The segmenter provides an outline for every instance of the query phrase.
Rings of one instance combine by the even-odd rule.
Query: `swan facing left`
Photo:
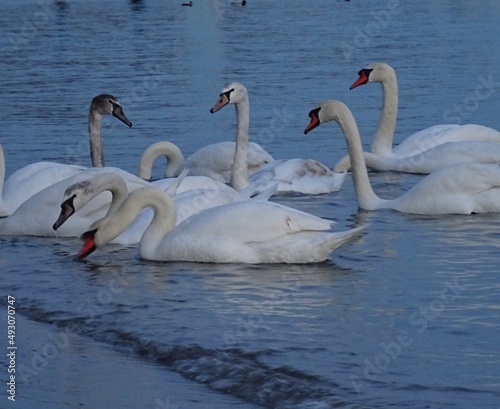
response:
[[[320,194],[334,192],[339,190],[345,178],[346,173],[335,173],[317,160],[297,158],[285,160],[275,160],[266,164],[250,176],[245,164],[249,141],[249,96],[246,87],[240,83],[234,82],[226,85],[222,90],[217,102],[209,112],[214,113],[230,104],[234,104],[237,118],[236,146],[233,169],[230,183],[237,190],[241,190],[250,184],[264,190],[276,184],[278,192],[294,192],[308,194]]]
[[[477,164],[473,163],[457,164],[439,169],[423,178],[409,190],[399,197],[392,199],[382,199],[374,193],[369,180],[358,127],[351,112],[346,105],[339,101],[327,100],[322,102],[309,113],[310,121],[305,130],[306,134],[323,123],[331,121],[336,121],[344,133],[352,166],[352,176],[359,207],[366,210],[391,209],[406,213],[423,214],[456,214],[495,213],[500,212],[500,166],[496,164]]]
[[[216,207],[197,213],[176,226],[176,205],[166,193],[154,188],[143,188],[130,193],[125,201],[115,213],[92,224],[87,232],[82,235],[84,244],[77,257],[81,259],[87,256],[97,248],[111,241],[130,225],[144,208],[151,207],[154,212],[153,219],[142,236],[139,247],[140,258],[159,261],[178,261],[224,263],[306,263],[324,261],[332,251],[348,241],[366,227],[367,225],[337,233],[329,231],[333,222],[273,202],[251,201],[236,202]]]
[[[369,83],[381,83],[383,92],[383,104],[378,126],[371,145],[371,152],[364,152],[365,160],[368,167],[377,170],[389,170],[413,173],[427,174],[444,167],[461,163],[498,163],[500,159],[500,133],[494,129],[480,125],[472,124],[459,125],[451,124],[435,125],[417,132],[409,136],[398,145],[393,148],[393,141],[396,124],[398,108],[398,92],[397,77],[394,69],[386,63],[380,62],[375,62],[360,70],[358,74],[359,78],[351,85],[350,89]],[[335,166],[335,170],[341,171],[349,167],[349,157],[344,157]]]

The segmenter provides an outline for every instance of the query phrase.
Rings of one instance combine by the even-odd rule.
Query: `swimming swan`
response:
[[[494,129],[479,125],[472,124],[460,125],[454,124],[436,125],[415,133],[404,140],[396,147],[392,147],[397,118],[398,104],[398,90],[396,73],[392,67],[382,62],[376,62],[359,71],[359,78],[351,85],[351,89],[370,82],[378,82],[382,84],[383,96],[383,105],[378,127],[371,146],[371,152],[364,152],[367,167],[377,170],[392,170],[413,173],[429,173],[442,167],[460,163],[495,163],[500,161],[500,133]],[[347,156],[337,163],[334,170],[341,171],[349,168],[349,157]]]
[[[101,194],[105,191],[111,191],[111,202],[109,202],[109,195],[104,197],[108,199],[103,205],[108,209],[106,215],[111,215],[119,208],[129,193],[127,185],[121,176],[115,173],[102,173],[76,183],[66,189],[62,198],[61,211],[52,228],[56,231],[68,221],[69,227],[65,225],[63,236],[80,236],[95,221],[103,216],[87,210],[88,203],[98,199],[104,200]],[[185,190],[181,193],[176,194],[178,187],[184,183],[186,170],[178,177],[182,180],[175,179],[177,186],[170,185],[165,192],[172,196],[177,208],[177,214],[176,225],[198,212],[213,207],[237,201],[250,200],[250,198],[226,186],[227,190],[209,188]],[[153,209],[144,209],[138,216],[113,242],[126,245],[139,242],[141,237],[153,216]],[[268,197],[260,196],[253,200],[267,200]]]
[[[242,84],[234,82],[225,86],[221,92],[218,101],[210,111],[212,113],[216,112],[228,104],[234,104],[237,118],[236,149],[234,159],[234,165],[230,183],[236,190],[240,190],[251,184],[265,189],[275,184],[278,186],[277,192],[296,192],[308,194],[319,194],[339,191],[345,177],[345,173],[335,173],[319,162],[311,159],[302,159],[298,158],[286,160],[277,160],[270,162],[262,167],[256,172],[249,176],[247,169],[244,165],[244,161],[247,155],[249,119],[249,98],[247,90]]]
[[[229,183],[232,170],[236,143],[229,141],[211,144],[201,148],[188,157],[186,162],[180,149],[173,143],[166,141],[161,141],[151,145],[145,150],[140,162],[139,171],[139,176],[146,180],[151,180],[152,170],[153,163],[161,156],[165,156],[167,160],[167,164],[164,175],[167,178],[175,177],[180,173],[182,169],[189,171],[189,178],[201,176],[208,177],[219,183]],[[247,159],[248,172],[252,174],[273,159],[260,145],[254,143],[250,143]]]
[[[139,252],[141,258],[150,260],[231,263],[300,263],[319,262],[325,260],[332,251],[350,239],[367,225],[339,233],[328,232],[333,222],[273,202],[243,201],[216,207],[197,213],[176,226],[176,207],[174,202],[166,193],[154,188],[138,189],[130,194],[117,212],[92,224],[87,232],[82,235],[84,245],[77,257],[84,258],[95,250],[114,239],[135,219],[140,211],[146,207],[152,207],[154,211],[153,219],[141,238]]]
[[[66,189],[73,184],[81,182],[104,173],[113,173],[119,175],[127,187],[127,193],[141,187],[149,186],[149,183],[129,173],[118,168],[107,167],[105,168],[90,168],[47,187],[26,200],[9,216],[0,220],[0,235],[29,235],[55,237],[55,233],[53,229],[53,223],[58,217],[62,198]],[[111,194],[103,193],[87,204],[70,223],[64,225],[58,231],[58,235],[73,237],[79,235],[88,228],[89,224],[107,214],[111,201]],[[117,190],[114,194],[120,194]]]
[[[440,169],[425,177],[411,189],[397,199],[388,200],[379,198],[374,192],[369,181],[358,128],[350,110],[340,101],[327,100],[320,103],[318,107],[309,112],[310,121],[304,132],[307,133],[321,124],[333,120],[337,122],[344,133],[347,143],[352,166],[351,170],[359,207],[366,210],[391,209],[406,213],[425,214],[462,214],[500,212],[500,167],[496,164],[459,164]]]
[[[5,174],[5,157],[0,144],[0,217],[10,215],[24,202],[30,197],[49,186],[87,169],[87,167],[49,162],[39,162],[28,165],[16,171],[4,182]],[[132,124],[125,115],[121,106],[116,98],[108,94],[101,94],[92,99],[90,107],[88,124],[90,148],[92,163],[94,167],[104,167],[101,132],[101,121],[103,115],[113,115],[131,128]]]

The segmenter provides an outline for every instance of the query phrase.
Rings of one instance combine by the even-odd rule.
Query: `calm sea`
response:
[[[1,318],[0,345],[3,363],[8,351],[7,318],[9,296],[16,298],[16,403],[9,401],[7,364],[1,367],[0,408],[184,409],[191,408],[499,408],[500,394],[500,287],[499,283],[500,215],[421,217],[386,211],[358,211],[350,177],[339,192],[320,196],[283,196],[272,199],[337,221],[339,230],[368,221],[372,225],[360,238],[336,251],[327,262],[308,266],[260,266],[146,262],[138,258],[137,248],[111,245],[92,254],[86,262],[72,261],[81,244],[78,239],[0,237]],[[204,145],[234,138],[235,116],[232,108],[210,116],[209,111],[225,83],[236,80],[248,86],[251,105],[251,136],[277,158],[311,157],[331,166],[346,153],[346,144],[336,125],[325,126],[304,138],[309,110],[324,98],[342,99],[353,111],[367,148],[376,128],[381,100],[381,87],[374,84],[348,91],[359,70],[372,61],[384,61],[396,67],[401,102],[395,143],[416,131],[440,123],[478,123],[499,129],[500,3],[496,0],[273,1],[249,0],[243,9],[226,0],[194,0],[194,7],[181,7],[182,0],[67,0],[3,0],[0,4],[0,141],[5,151],[7,175],[29,163],[45,160],[90,165],[86,122],[90,99],[103,92],[118,96],[133,126],[130,130],[113,118],[104,119],[104,149],[107,163],[136,173],[139,156],[154,141],[171,140],[187,155]],[[393,198],[410,188],[422,176],[374,172],[370,177],[378,195]],[[161,176],[161,163],[154,171]]]

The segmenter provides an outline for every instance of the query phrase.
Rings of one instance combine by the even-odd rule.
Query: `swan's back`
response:
[[[184,168],[189,170],[189,175],[194,176],[207,176],[217,181],[224,183],[229,183],[232,174],[236,142],[226,141],[205,146],[194,153],[185,161]],[[247,157],[250,174],[265,164],[273,160],[272,156],[267,153],[261,146],[255,143],[249,143],[249,149]]]
[[[405,194],[399,198],[392,201],[391,208],[409,213],[430,214],[462,214],[500,212],[500,167],[496,164],[470,164],[454,165],[437,170],[424,178]]]
[[[85,167],[74,165],[70,165],[48,162],[38,162],[26,166],[14,172],[5,182],[3,189],[3,195],[9,208],[12,212],[20,206],[24,202],[32,196],[44,189],[52,185],[75,175],[87,169]]]
[[[249,263],[270,262],[310,262],[309,257],[318,257],[310,247],[318,247],[318,234],[323,242],[329,239],[328,234],[335,235],[335,233],[326,233],[333,222],[272,202],[241,201],[205,210],[190,217],[179,225],[159,243],[154,255],[148,254],[148,258],[163,260],[180,260],[204,262],[245,262]],[[298,252],[308,252],[307,261]],[[283,253],[286,246],[288,253]]]
[[[333,192],[340,189],[345,178],[345,173],[335,173],[319,162],[311,159],[294,158],[286,160],[276,160],[265,165],[256,172],[250,177],[250,181],[260,186],[261,189],[278,183],[278,192],[298,192],[308,194],[317,194]]]
[[[393,148],[393,154],[397,156],[404,157],[414,155],[444,143],[451,142],[471,141],[500,143],[500,133],[494,129],[480,125],[470,124],[463,125],[449,124],[443,125],[436,125],[415,133],[404,140],[397,146]]]
[[[249,242],[260,242],[274,239],[283,235],[305,231],[320,231],[329,230],[333,222],[274,202],[265,202],[248,200],[225,205],[206,210],[196,214],[179,225],[178,230],[192,231],[201,234],[207,232],[211,234],[229,236]]]
[[[44,236],[55,236],[52,226],[58,217],[60,209],[61,200],[67,188],[75,183],[86,181],[93,176],[106,172],[112,172],[121,176],[124,180],[129,192],[148,185],[145,181],[121,169],[108,167],[109,168],[89,168],[50,186],[38,192],[23,203],[8,217],[0,221],[0,234],[10,234]],[[88,203],[64,223],[58,230],[58,236],[77,236],[84,232],[92,222],[104,216],[110,204],[111,196],[110,192],[103,192]]]

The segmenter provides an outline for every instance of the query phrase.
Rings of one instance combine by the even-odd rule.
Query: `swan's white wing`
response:
[[[394,201],[396,209],[405,212],[425,214],[463,214],[493,212],[500,212],[500,167],[496,164],[460,164],[440,169],[425,177],[404,195]]]
[[[470,124],[465,125],[448,124],[433,126],[415,133],[404,140],[397,146],[393,148],[393,155],[401,157],[405,157],[417,154],[438,145],[448,142],[471,141],[500,143],[500,133],[494,129],[480,125]]]
[[[6,203],[11,212],[18,208],[26,200],[40,191],[56,183],[79,173],[87,169],[81,166],[60,164],[48,162],[40,162],[28,165],[14,172],[5,182],[3,189],[3,196]]]
[[[336,248],[347,241],[363,228],[337,233],[329,232],[332,222],[285,206],[270,202],[243,201],[210,209],[199,213],[186,220],[164,238],[157,248],[154,258],[160,260],[179,260],[205,262],[285,263],[302,263],[322,261]]]
[[[40,191],[21,204],[18,209],[5,219],[0,220],[0,234],[34,235],[39,236],[55,236],[52,226],[59,216],[61,201],[65,191],[71,185],[88,179],[97,174],[104,172],[114,172],[121,176],[127,185],[128,190],[132,191],[149,185],[149,183],[129,173],[118,168],[105,167],[107,168],[89,168],[50,186]],[[84,232],[93,221],[104,217],[111,201],[111,194],[107,192],[102,192],[78,211],[58,229],[58,235],[73,237],[78,236]]]
[[[272,202],[252,201],[242,201],[206,210],[195,215],[181,223],[175,230],[177,235],[184,231],[194,235],[208,234],[225,236],[246,242],[263,242],[275,239],[284,235],[301,231],[324,231],[329,230],[333,222],[301,211]]]
[[[226,141],[205,146],[194,153],[184,162],[184,168],[189,169],[190,175],[197,176],[207,176],[217,181],[224,183],[229,183],[232,172],[236,142]],[[248,158],[248,165],[250,173],[267,163],[273,160],[271,156],[261,147],[257,144],[253,143],[249,143]]]
[[[383,156],[368,152],[364,152],[367,167],[377,170],[390,170],[411,173],[429,174],[441,168],[453,165],[465,163],[500,163],[500,144],[488,142],[464,141],[458,142],[448,142],[441,144],[409,157]]]
[[[250,177],[250,181],[263,189],[276,184],[278,185],[278,192],[298,192],[308,194],[319,194],[333,192],[339,190],[345,178],[345,173],[335,173],[316,160],[295,158],[286,160],[277,160],[269,163],[256,172]]]

